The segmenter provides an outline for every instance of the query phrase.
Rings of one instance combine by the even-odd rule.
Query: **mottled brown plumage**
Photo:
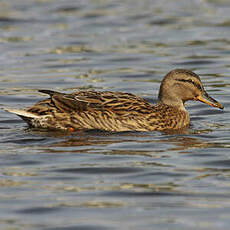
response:
[[[68,94],[47,90],[40,90],[40,92],[50,95],[50,98],[41,101],[26,110],[8,109],[7,110],[18,115],[29,124],[30,127],[50,129],[57,129],[73,131],[78,130],[86,130],[95,129],[111,131],[148,131],[174,129],[179,129],[187,127],[190,121],[189,115],[184,106],[184,102],[188,100],[198,100],[223,110],[223,106],[208,95],[204,89],[198,75],[188,70],[177,69],[168,73],[162,81],[160,88],[157,105],[153,105],[146,100],[129,93],[115,92],[103,91],[105,92],[87,91],[81,91]]]

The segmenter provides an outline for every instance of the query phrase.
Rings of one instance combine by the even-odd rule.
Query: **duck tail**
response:
[[[30,112],[28,112],[24,110],[16,109],[12,109],[4,108],[5,111],[18,115],[21,119],[25,121],[29,126],[33,127],[34,121],[35,120],[38,118],[40,118],[39,116]]]
[[[4,108],[5,111],[15,114],[19,116],[24,120],[25,118],[28,119],[39,118],[39,116],[30,112],[24,111],[26,110],[14,109]]]

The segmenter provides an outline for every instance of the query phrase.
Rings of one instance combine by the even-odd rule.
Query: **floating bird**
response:
[[[48,94],[50,98],[41,101],[26,110],[12,109],[5,109],[20,116],[30,127],[37,128],[72,131],[83,130],[90,130],[94,129],[119,132],[124,131],[157,131],[176,129],[182,129],[188,127],[190,122],[189,114],[184,107],[184,103],[189,100],[193,100],[200,101],[209,105],[223,109],[224,107],[217,101],[208,95],[204,88],[198,75],[189,70],[181,69],[176,69],[169,72],[164,78],[161,83],[158,97],[158,101],[155,106],[144,99],[129,93],[105,91],[101,92],[93,91],[80,91],[69,94],[57,92],[49,90],[38,90],[42,93]]]

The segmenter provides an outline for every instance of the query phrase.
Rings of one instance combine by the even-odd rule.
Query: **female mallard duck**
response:
[[[177,129],[188,127],[190,120],[189,115],[184,106],[184,103],[189,100],[193,100],[200,101],[209,105],[223,109],[224,107],[218,102],[208,95],[204,88],[198,75],[191,71],[180,69],[176,69],[168,73],[162,81],[159,92],[157,105],[153,105],[146,100],[129,93],[114,92],[104,91],[106,92],[85,91],[81,91],[70,94],[61,93],[48,90],[40,90],[38,91],[50,95],[49,99],[42,100],[33,106],[25,110],[11,109],[6,110],[16,114],[29,124],[30,127],[50,129],[57,129],[71,131],[96,129],[110,131],[147,131]]]

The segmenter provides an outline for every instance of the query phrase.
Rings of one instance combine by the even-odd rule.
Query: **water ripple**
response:
[[[46,230],[61,229],[71,230],[76,229],[90,230],[97,229],[147,229],[195,229],[200,230],[229,229],[229,160],[230,136],[229,107],[230,103],[229,52],[230,41],[229,18],[229,0],[183,1],[151,0],[138,1],[134,0],[116,1],[76,1],[72,0],[66,1],[28,1],[0,1],[0,37],[1,53],[0,58],[1,108],[26,108],[46,97],[36,90],[41,89],[49,89],[67,92],[81,89],[122,91],[136,94],[145,98],[152,103],[156,103],[161,80],[168,71],[174,68],[188,68],[199,74],[208,92],[226,107],[221,111],[198,102],[186,103],[191,119],[191,125],[187,130],[168,132],[134,132],[114,133],[97,131],[69,133],[30,129],[17,117],[0,109],[0,187],[0,221],[1,229],[42,229]]]

